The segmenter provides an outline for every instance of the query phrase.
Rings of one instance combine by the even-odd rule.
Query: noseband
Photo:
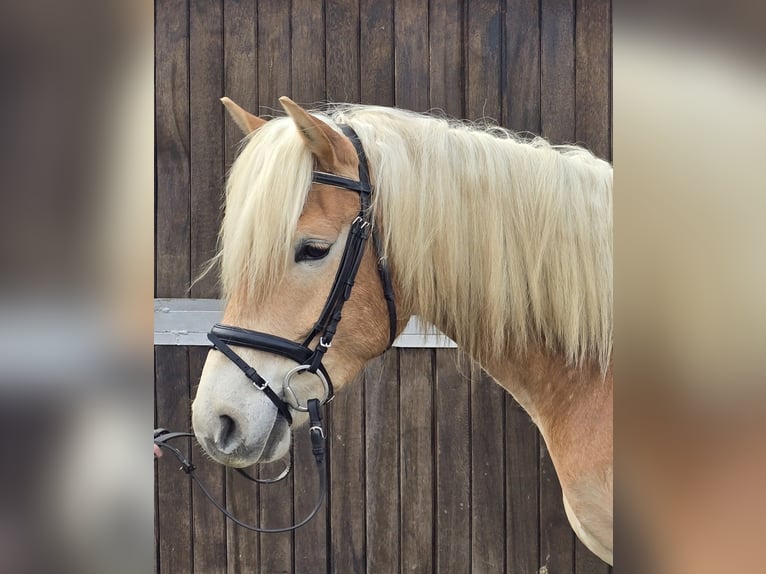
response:
[[[319,408],[334,397],[334,390],[330,376],[322,362],[326,352],[331,347],[341,316],[343,306],[350,296],[365,250],[368,239],[372,236],[378,262],[378,269],[389,314],[389,348],[396,337],[397,319],[393,288],[387,261],[382,257],[380,240],[370,207],[372,190],[366,158],[362,144],[354,130],[347,124],[340,127],[354,145],[359,161],[359,181],[320,171],[313,171],[312,182],[345,189],[360,194],[360,211],[351,225],[339,266],[328,297],[318,319],[303,342],[299,343],[274,335],[222,324],[215,324],[207,336],[214,349],[222,353],[246,375],[256,389],[266,394],[288,424],[293,424],[290,409],[309,413],[312,449],[319,474],[320,491],[319,500],[309,515],[299,523],[284,528],[268,529],[245,524],[233,516],[213,498],[194,473],[195,467],[168,441],[183,436],[193,436],[192,433],[173,433],[163,429],[156,429],[154,443],[168,450],[181,461],[181,467],[196,483],[217,508],[238,525],[257,532],[288,532],[305,524],[319,511],[326,492],[325,437]],[[283,383],[283,397],[279,396],[262,376],[233,350],[230,345],[250,348],[275,354],[293,360],[297,365],[286,374]],[[304,372],[315,374],[322,386],[322,396],[309,399],[303,406],[291,385],[292,377]],[[236,469],[247,478],[257,482],[275,482],[287,476],[289,467],[276,480],[257,480],[240,469]],[[318,341],[313,350],[310,345],[318,336]]]

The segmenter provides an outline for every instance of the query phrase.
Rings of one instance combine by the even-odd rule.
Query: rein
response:
[[[396,337],[397,318],[393,287],[387,263],[382,256],[380,239],[372,219],[371,200],[372,188],[364,149],[355,131],[350,126],[344,125],[340,127],[355,147],[359,162],[359,181],[320,171],[313,171],[312,182],[336,187],[359,193],[361,210],[352,223],[338,269],[330,292],[318,319],[306,339],[300,344],[275,335],[217,323],[207,335],[214,349],[222,353],[240,369],[258,390],[266,394],[281,416],[291,425],[293,421],[290,409],[309,413],[309,431],[318,474],[319,490],[318,501],[307,517],[295,524],[281,528],[262,528],[244,523],[229,513],[209,492],[195,474],[195,468],[178,449],[167,442],[180,437],[194,437],[193,433],[171,432],[165,429],[154,429],[154,444],[169,451],[181,462],[181,468],[200,488],[205,496],[228,518],[243,528],[260,533],[278,533],[292,531],[309,522],[318,512],[325,498],[327,489],[325,454],[325,434],[322,424],[320,407],[334,398],[334,390],[330,376],[322,362],[325,354],[331,346],[342,315],[343,306],[350,296],[369,239],[371,235],[378,262],[378,269],[389,314],[389,349]],[[284,392],[281,398],[260,374],[232,349],[230,345],[245,347],[275,354],[295,361],[298,365],[286,373],[283,385]],[[319,397],[311,398],[303,406],[290,384],[293,377],[304,372],[315,375],[323,387]],[[275,479],[257,479],[238,469],[239,473],[254,482],[273,483],[285,478],[290,472],[290,465],[286,465],[285,470]],[[309,345],[317,336],[319,340],[313,350]]]

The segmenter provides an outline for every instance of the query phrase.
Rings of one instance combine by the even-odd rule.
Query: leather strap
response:
[[[310,399],[308,404],[310,419],[310,433],[313,453],[318,475],[319,491],[317,501],[312,509],[304,519],[297,523],[286,527],[274,528],[264,528],[245,523],[230,513],[223,504],[217,501],[196,475],[196,468],[179,449],[169,443],[170,440],[181,437],[193,437],[193,433],[173,432],[160,428],[154,430],[154,444],[169,451],[178,459],[181,464],[180,470],[184,471],[197,485],[210,502],[230,520],[236,524],[248,530],[261,533],[281,533],[293,531],[309,522],[318,512],[321,507],[326,496],[327,486],[325,450],[325,435],[320,414],[320,407],[318,399]]]
[[[387,262],[382,255],[382,247],[377,226],[373,224],[372,230],[373,243],[378,261],[378,271],[380,275],[389,315],[389,349],[393,344],[396,338],[397,325],[398,321],[393,286]],[[369,172],[369,167],[363,145],[354,129],[348,125],[342,125],[341,130],[349,139],[354,146],[359,160],[359,176],[360,182],[366,183],[372,194],[372,187]],[[370,196],[361,192],[360,199],[363,214],[368,212],[370,207]]]
[[[212,331],[208,334],[208,338],[216,349],[221,352],[239,368],[253,383],[257,388],[266,394],[267,396],[290,425],[292,424],[292,417],[288,405],[281,399],[261,376],[257,372],[254,368],[249,365]]]
[[[353,180],[339,175],[318,171],[313,171],[313,182],[323,184],[334,186],[361,193],[371,193],[372,191],[371,186],[367,182]]]

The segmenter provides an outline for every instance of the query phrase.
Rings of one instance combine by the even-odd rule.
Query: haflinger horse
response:
[[[193,430],[204,449],[217,462],[239,468],[284,457],[291,446],[290,418],[305,423],[307,414],[290,406],[289,413],[278,407],[289,389],[295,406],[318,394],[327,398],[327,389],[316,391],[323,372],[340,388],[353,379],[369,360],[383,353],[391,344],[389,321],[395,315],[393,337],[416,315],[441,330],[476,361],[526,410],[545,440],[562,487],[565,511],[577,536],[595,555],[612,564],[613,405],[612,342],[612,167],[576,146],[553,146],[541,138],[527,141],[499,127],[488,128],[385,107],[338,104],[324,113],[308,112],[284,96],[280,101],[288,116],[266,121],[242,109],[226,97],[222,100],[235,123],[247,134],[228,179],[218,258],[225,301],[224,323],[251,331],[274,334],[295,347],[326,343],[316,326],[341,265],[345,267],[350,233],[358,233],[360,194],[349,191],[360,178],[360,156],[368,169],[372,188],[370,206],[361,205],[378,237],[360,251],[354,287],[343,310],[343,320],[333,324],[333,342],[322,347],[322,369],[295,368],[299,359],[229,340],[245,363],[238,365],[222,352],[209,352],[192,411]],[[389,270],[396,303],[393,316],[379,272],[383,261]],[[348,137],[348,126],[356,133],[357,145]]]

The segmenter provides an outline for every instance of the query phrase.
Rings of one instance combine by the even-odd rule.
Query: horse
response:
[[[523,407],[541,432],[561,484],[566,515],[578,538],[606,563],[613,563],[612,507],[613,487],[612,166],[578,146],[554,146],[542,138],[523,138],[508,130],[386,107],[344,104],[311,113],[284,96],[279,100],[287,115],[266,121],[223,97],[225,109],[246,135],[226,183],[225,208],[216,257],[225,304],[223,322],[243,329],[276,335],[281,344],[306,347],[313,341],[323,356],[320,370],[300,366],[296,377],[295,361],[265,347],[236,346],[244,366],[235,364],[228,353],[211,351],[206,359],[192,410],[193,431],[210,458],[236,469],[279,459],[289,453],[291,419],[303,424],[308,417],[298,397],[317,396],[317,376],[325,373],[339,389],[354,378],[370,360],[386,351],[411,317],[417,316],[450,337]],[[329,344],[315,327],[355,233],[363,213],[376,236],[360,250],[354,285]],[[373,192],[361,211],[358,194],[349,192],[361,175],[367,169]],[[391,285],[380,279],[384,268]]]

